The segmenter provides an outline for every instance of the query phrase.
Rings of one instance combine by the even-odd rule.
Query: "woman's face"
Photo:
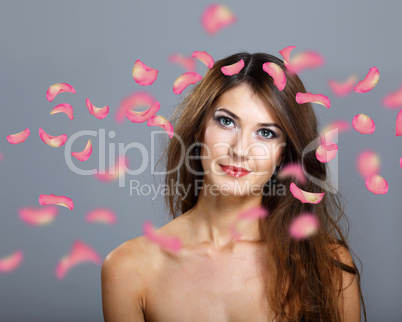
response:
[[[275,170],[275,167],[280,165],[285,147],[286,137],[275,116],[258,96],[253,94],[251,87],[244,83],[224,92],[215,103],[213,111],[206,124],[201,150],[201,161],[204,172],[204,183],[214,187],[216,193],[242,195],[248,194],[261,195],[264,184],[268,182]],[[236,169],[227,167],[242,167],[247,172],[240,172]]]

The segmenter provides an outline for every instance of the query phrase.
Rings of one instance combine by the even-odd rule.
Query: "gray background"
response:
[[[140,175],[126,178],[126,188],[119,187],[117,182],[101,183],[92,176],[78,175],[69,169],[64,158],[64,147],[52,148],[41,142],[38,133],[39,126],[53,136],[65,133],[69,136],[81,130],[115,130],[115,139],[107,139],[107,143],[121,143],[139,142],[151,150],[151,132],[157,129],[126,121],[120,125],[114,121],[114,114],[122,97],[138,90],[148,90],[162,104],[158,114],[168,117],[182,97],[172,92],[173,81],[185,71],[181,66],[167,62],[172,52],[191,56],[194,50],[208,51],[216,60],[239,51],[266,52],[279,56],[278,51],[289,45],[296,45],[295,51],[316,50],[326,58],[326,64],[321,68],[300,73],[308,91],[329,96],[333,104],[329,110],[320,105],[314,106],[322,125],[339,118],[351,121],[356,114],[365,113],[376,122],[376,132],[371,135],[362,135],[354,130],[339,135],[339,183],[342,194],[346,196],[347,212],[351,225],[349,239],[356,253],[363,262],[362,282],[369,321],[399,321],[402,313],[400,268],[402,264],[401,246],[401,171],[398,160],[402,155],[401,138],[395,136],[395,119],[399,109],[389,110],[380,105],[382,97],[402,84],[401,69],[401,3],[396,1],[291,1],[225,1],[237,17],[237,23],[210,37],[202,28],[200,22],[201,13],[211,1],[127,1],[123,2],[87,1],[42,1],[2,1],[0,7],[1,57],[0,61],[1,95],[0,152],[4,155],[0,165],[0,198],[1,206],[0,229],[0,259],[20,248],[26,255],[19,269],[7,274],[0,274],[0,321],[99,321],[103,320],[101,305],[100,265],[89,263],[72,268],[64,280],[56,280],[54,269],[60,258],[69,252],[75,239],[80,239],[98,251],[102,258],[124,241],[142,235],[142,223],[149,218],[158,228],[169,221],[160,196],[153,200],[150,196],[129,196],[128,179],[138,179],[143,184],[155,183],[150,166]],[[38,195],[51,193],[71,197],[76,205],[73,211],[60,206],[58,218],[48,226],[30,227],[18,218],[18,206],[39,207]],[[375,195],[367,190],[356,169],[355,158],[364,149],[374,149],[381,157],[381,175],[390,183],[387,195]],[[372,66],[378,67],[381,77],[376,89],[364,94],[353,93],[344,99],[335,97],[326,84],[329,77],[344,81],[353,72],[362,80]],[[130,74],[137,58],[160,71],[156,83],[145,88],[137,85]],[[109,207],[117,213],[117,225],[88,224],[84,221],[85,213],[96,207]],[[62,93],[52,102],[46,101],[46,89],[57,82],[69,83],[77,89],[77,94]],[[85,106],[87,96],[98,107],[110,105],[110,115],[101,121],[89,114]],[[73,105],[75,118],[72,122],[63,114],[49,115],[51,108],[63,102]],[[27,127],[31,130],[31,136],[22,144],[10,145],[5,136],[21,131]],[[76,165],[86,169],[97,167],[98,142],[91,137],[94,149],[92,157],[84,163],[74,160]],[[132,170],[140,166],[138,150],[130,149],[127,154]],[[82,137],[73,144],[73,151],[81,151],[89,137]],[[207,68],[197,60],[197,71],[203,75]]]

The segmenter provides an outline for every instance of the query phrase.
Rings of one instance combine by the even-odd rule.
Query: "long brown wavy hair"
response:
[[[259,228],[262,240],[266,245],[270,255],[265,261],[270,273],[266,289],[267,299],[276,319],[280,321],[300,321],[301,316],[307,321],[341,321],[341,314],[336,304],[342,289],[342,271],[355,274],[364,315],[366,321],[366,311],[360,284],[360,272],[353,261],[353,266],[347,265],[340,260],[336,247],[343,247],[351,253],[351,249],[346,239],[349,232],[349,223],[345,215],[343,202],[339,192],[336,193],[328,181],[329,174],[326,163],[319,162],[315,156],[315,149],[303,155],[304,148],[319,137],[316,115],[310,103],[298,104],[294,98],[298,92],[306,93],[304,85],[297,75],[289,72],[282,61],[276,57],[265,53],[253,53],[241,52],[215,62],[214,66],[206,72],[201,81],[191,88],[169,118],[176,135],[170,140],[157,164],[162,160],[166,167],[165,185],[173,192],[175,184],[184,187],[190,187],[191,192],[183,196],[179,193],[165,194],[165,202],[173,219],[194,207],[198,199],[195,181],[203,178],[201,160],[194,158],[194,138],[199,137],[202,143],[206,121],[214,107],[214,103],[224,91],[243,83],[250,85],[253,90],[266,104],[276,116],[286,135],[286,142],[283,165],[294,163],[303,164],[304,171],[321,182],[326,182],[325,189],[308,179],[306,184],[297,184],[300,188],[306,191],[317,193],[326,192],[319,204],[302,203],[290,193],[282,195],[263,193],[262,204],[269,212],[269,216],[259,219]],[[298,214],[312,211],[317,217],[320,224],[318,231],[313,236],[300,241],[291,237],[288,230],[289,224]],[[266,62],[273,62],[282,68],[286,76],[286,85],[283,91],[278,90],[271,77],[261,67]],[[237,63],[240,59],[244,59],[245,67],[237,74],[228,77],[222,73],[221,67]],[[288,177],[280,180],[276,177],[276,184],[280,183],[285,186],[288,193],[292,178]],[[188,156],[185,151],[193,151]]]

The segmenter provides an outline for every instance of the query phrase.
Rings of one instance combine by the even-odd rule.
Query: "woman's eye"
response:
[[[218,117],[217,119],[219,123],[225,126],[229,126],[232,122],[232,120],[230,118],[226,117]]]
[[[272,131],[268,129],[261,129],[260,131],[262,136],[265,138],[275,138],[276,136],[276,134]]]

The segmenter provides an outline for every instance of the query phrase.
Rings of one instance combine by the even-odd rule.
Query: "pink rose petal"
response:
[[[154,228],[152,224],[148,219],[144,224],[143,227],[143,232],[148,239],[152,242],[160,246],[161,248],[170,252],[177,253],[180,251],[182,246],[182,242],[180,238],[168,236],[163,235],[159,233],[156,233]]]
[[[21,207],[18,211],[20,219],[27,224],[33,226],[41,226],[46,225],[52,222],[56,217],[59,209],[55,206],[48,206],[46,207],[37,208],[31,207]]]
[[[195,60],[191,57],[187,57],[177,53],[178,54],[171,54],[169,57],[169,62],[176,63],[180,65],[184,68],[186,72],[194,72],[196,65]]]
[[[290,55],[291,51],[297,46],[289,46],[279,51],[279,52],[284,59],[285,66],[289,64],[290,62]]]
[[[79,240],[75,240],[71,250],[69,254],[63,257],[57,264],[55,272],[58,279],[62,279],[65,277],[69,270],[78,265],[85,262],[91,262],[100,265],[102,261],[98,253],[93,249]]]
[[[115,213],[111,210],[106,208],[96,208],[87,213],[86,218],[86,222],[91,223],[96,222],[103,223],[111,225],[116,223],[116,217]]]
[[[202,14],[201,21],[202,25],[204,29],[208,34],[213,35],[219,31],[223,28],[228,26],[236,22],[236,18],[229,8],[223,5],[219,4],[212,4],[206,8]]]
[[[389,108],[394,109],[402,107],[402,86],[399,86],[401,87],[397,90],[388,94],[383,98],[382,103],[384,106]]]
[[[323,197],[325,193],[313,193],[304,191],[299,188],[293,183],[291,183],[290,188],[292,195],[303,203],[307,203],[318,204],[321,200]]]
[[[77,158],[80,161],[85,161],[91,156],[92,150],[92,144],[90,138],[87,142],[86,146],[83,151],[79,152],[72,152],[71,154],[72,156]]]
[[[359,174],[365,179],[368,177],[373,175],[379,173],[380,169],[380,160],[379,155],[375,152],[371,150],[367,150],[360,152],[358,156],[356,161]]]
[[[50,102],[59,94],[63,92],[69,92],[75,94],[76,92],[74,88],[69,84],[65,83],[55,83],[48,88],[46,95],[47,100]]]
[[[160,108],[160,104],[159,102],[155,102],[150,108],[144,111],[139,111],[139,112],[128,109],[126,111],[126,116],[131,122],[136,123],[141,123],[149,119],[155,115],[159,110]]]
[[[325,145],[320,145],[316,150],[316,157],[320,162],[324,163],[328,162],[334,158],[335,158],[336,154],[337,154],[338,148],[337,144],[333,143]]]
[[[396,136],[398,136],[402,135],[402,108],[398,113],[397,115],[395,129]]]
[[[352,121],[352,125],[354,129],[362,134],[370,134],[374,133],[375,129],[375,124],[373,120],[368,116],[364,114],[359,114],[354,117]]]
[[[261,218],[268,216],[268,210],[262,207],[253,207],[249,209],[240,213],[232,223],[229,228],[229,230],[235,241],[240,240],[241,236],[241,231],[245,231],[246,230],[248,226],[250,221],[254,222]]]
[[[338,97],[343,97],[347,95],[351,92],[355,85],[357,81],[358,80],[357,75],[353,74],[354,75],[349,76],[349,78],[343,82],[338,82],[332,79],[331,78],[328,82],[329,86],[335,95],[340,96]]]
[[[388,184],[386,180],[378,174],[374,174],[374,175],[367,177],[366,180],[365,185],[367,189],[371,192],[375,194],[386,194],[388,191]]]
[[[319,53],[312,51],[305,51],[294,55],[290,62],[286,63],[285,61],[285,65],[290,72],[295,73],[297,74],[306,69],[316,68],[322,66],[325,62],[323,58]]]
[[[280,92],[283,90],[286,84],[286,77],[284,72],[281,67],[276,64],[272,62],[267,62],[263,64],[263,70],[267,73],[273,78],[274,82]]]
[[[39,204],[44,205],[54,204],[66,207],[70,209],[71,211],[74,207],[74,205],[73,200],[63,195],[59,196],[52,194],[48,195],[42,194],[39,197]]]
[[[142,91],[138,91],[129,95],[123,99],[122,100],[119,106],[115,116],[115,119],[117,123],[122,123],[124,120],[126,116],[126,111],[130,109],[135,109],[143,106],[147,107],[151,107],[154,103],[156,100],[153,95],[147,92]]]
[[[157,78],[158,74],[159,71],[148,66],[144,64],[141,60],[137,60],[134,65],[132,72],[132,75],[134,79],[139,85],[144,86],[148,86],[153,84]]]
[[[297,163],[292,163],[294,164],[289,164],[285,166],[279,171],[277,175],[278,179],[283,179],[289,177],[295,178],[298,183],[305,184],[307,180],[302,167],[301,165]]]
[[[109,167],[109,170],[106,170],[103,174],[98,171],[99,172],[95,174],[95,177],[101,181],[106,182],[114,181],[124,174],[129,165],[128,159],[123,155],[120,155],[114,167]]]
[[[351,126],[350,123],[344,120],[335,120],[330,123],[326,126],[324,128],[320,133],[320,139],[321,145],[325,145],[329,143],[333,143],[332,141],[334,136],[339,133],[350,130]],[[332,131],[336,129],[338,130],[336,131]]]
[[[400,159],[400,166],[402,169],[402,156]]]
[[[6,137],[7,141],[11,144],[18,144],[24,142],[29,135],[30,135],[30,131],[29,128],[26,128],[26,129],[18,133],[9,135]]]
[[[174,133],[174,130],[172,125],[167,119],[162,116],[158,115],[154,115],[156,116],[152,116],[147,122],[147,126],[158,126],[164,129],[168,134],[169,138],[172,138]]]
[[[365,78],[361,81],[354,87],[354,91],[358,93],[363,93],[367,92],[371,90],[375,87],[379,80],[379,70],[375,67],[371,67],[368,73]]]
[[[23,254],[22,250],[17,250],[12,254],[8,256],[1,258],[0,259],[0,273],[8,273],[17,269],[20,265],[24,257],[24,252]]]
[[[294,238],[298,240],[305,239],[315,234],[319,227],[319,223],[318,219],[315,214],[311,213],[305,213],[299,215],[293,219],[290,225],[289,230],[290,235]]]
[[[70,120],[74,119],[73,113],[73,109],[71,105],[66,103],[61,103],[56,106],[51,110],[50,115],[52,115],[58,113],[64,113],[68,116]]]
[[[208,68],[212,68],[214,65],[214,60],[211,55],[210,55],[205,51],[194,51],[192,55],[192,57],[198,59],[205,64]]]
[[[323,105],[328,108],[330,108],[331,104],[331,103],[328,97],[324,95],[320,94],[313,94],[309,92],[308,93],[304,93],[298,92],[296,95],[296,102],[300,104],[306,103],[308,102],[315,103]]]
[[[105,106],[101,108],[98,108],[93,105],[92,104],[89,99],[88,97],[86,100],[86,106],[88,109],[90,114],[93,115],[99,119],[103,119],[108,115],[109,111],[109,106]]]
[[[232,76],[233,75],[238,74],[245,65],[244,61],[242,58],[240,61],[231,65],[225,66],[224,65],[221,69],[222,73],[228,76]]]
[[[64,134],[57,136],[53,136],[48,134],[41,128],[39,128],[39,135],[42,141],[48,145],[56,148],[61,146],[64,145],[67,140],[67,136],[68,135]]]
[[[176,94],[181,94],[185,88],[191,84],[195,84],[196,83],[202,79],[201,75],[195,72],[186,72],[178,77],[175,81],[173,85],[173,92]]]

